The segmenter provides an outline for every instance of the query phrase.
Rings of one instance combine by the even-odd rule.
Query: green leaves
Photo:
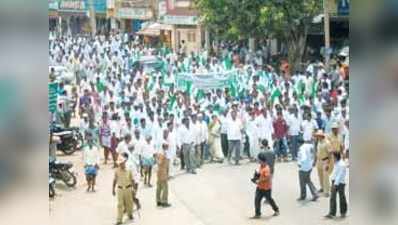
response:
[[[304,23],[309,24],[313,17],[321,13],[322,5],[322,1],[318,0],[282,0],[284,1],[271,0],[195,0],[196,7],[199,9],[206,25],[210,28],[218,33],[226,34],[230,36],[243,37],[263,37],[266,31],[273,35],[281,36],[292,35],[292,32],[285,32],[288,31],[300,32],[301,30],[296,28]]]

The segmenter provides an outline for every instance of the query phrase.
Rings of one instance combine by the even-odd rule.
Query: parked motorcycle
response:
[[[69,155],[73,154],[76,150],[80,150],[82,148],[83,142],[83,135],[80,133],[79,128],[74,128],[76,127],[70,128],[65,128],[55,127],[52,129],[53,135],[59,138],[59,142],[57,144],[57,150],[58,150],[62,151],[65,155]]]
[[[53,159],[50,158],[49,162],[49,166],[50,176],[54,178],[56,180],[61,180],[69,187],[73,187],[76,185],[77,181],[73,168],[72,169],[73,165],[71,162],[63,162]]]
[[[52,198],[55,196],[55,180],[50,174],[49,176],[49,197]]]

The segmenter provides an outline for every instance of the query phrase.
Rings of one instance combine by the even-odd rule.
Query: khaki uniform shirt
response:
[[[127,186],[132,185],[133,176],[132,175],[131,171],[126,169],[117,168],[115,172],[115,175],[117,179],[117,186],[122,186],[124,189]]]
[[[319,160],[323,160],[329,157],[329,155],[330,145],[328,141],[324,139],[324,140],[318,142],[317,157]]]
[[[159,154],[158,163],[158,174],[157,172],[158,177],[158,181],[167,181],[168,177],[168,171],[169,161],[165,156],[164,154]]]
[[[335,136],[334,134],[330,134],[328,137],[328,139],[330,143],[331,151],[334,152],[341,152],[341,147],[343,143],[341,135],[339,135]]]

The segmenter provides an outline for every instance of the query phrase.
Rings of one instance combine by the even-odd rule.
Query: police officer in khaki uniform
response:
[[[316,158],[316,163],[319,179],[321,190],[320,188],[319,192],[324,194],[325,197],[329,197],[330,189],[330,185],[329,178],[331,173],[333,169],[333,165],[332,154],[330,151],[330,145],[329,141],[325,138],[325,134],[322,130],[318,130],[314,135],[317,139],[318,140]]]
[[[342,153],[343,147],[343,142],[342,135],[340,135],[339,130],[339,124],[337,123],[333,123],[331,127],[332,131],[328,136],[328,140],[330,144],[332,153]],[[333,165],[335,160],[333,158]]]
[[[127,157],[122,154],[118,161],[118,167],[115,172],[114,180],[113,181],[112,193],[115,197],[116,193],[116,187],[117,189],[117,220],[116,225],[122,224],[124,212],[126,212],[130,220],[134,219],[133,218],[133,192],[132,188],[134,183],[133,176],[130,170],[127,169],[126,166]]]
[[[166,156],[166,151],[168,151],[169,146],[167,143],[163,143],[162,146],[162,152],[157,155],[158,164],[157,179],[157,185],[156,196],[157,206],[164,207],[168,207],[172,206],[168,203],[168,182],[169,172],[168,174],[169,168],[169,160]]]

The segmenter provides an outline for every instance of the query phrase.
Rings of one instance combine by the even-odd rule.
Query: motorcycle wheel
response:
[[[67,148],[65,148],[62,150],[65,155],[71,155],[76,151],[75,142],[71,147]]]
[[[81,150],[82,147],[84,142],[83,139],[83,137],[79,134],[78,136],[77,134],[77,139],[75,139],[74,148],[78,150]]]
[[[77,180],[74,174],[71,172],[67,170],[68,171],[64,171],[60,172],[62,173],[62,181],[69,187],[74,187],[76,185],[77,181]]]
[[[55,192],[54,185],[49,185],[49,196],[50,198],[54,198],[55,194]]]

